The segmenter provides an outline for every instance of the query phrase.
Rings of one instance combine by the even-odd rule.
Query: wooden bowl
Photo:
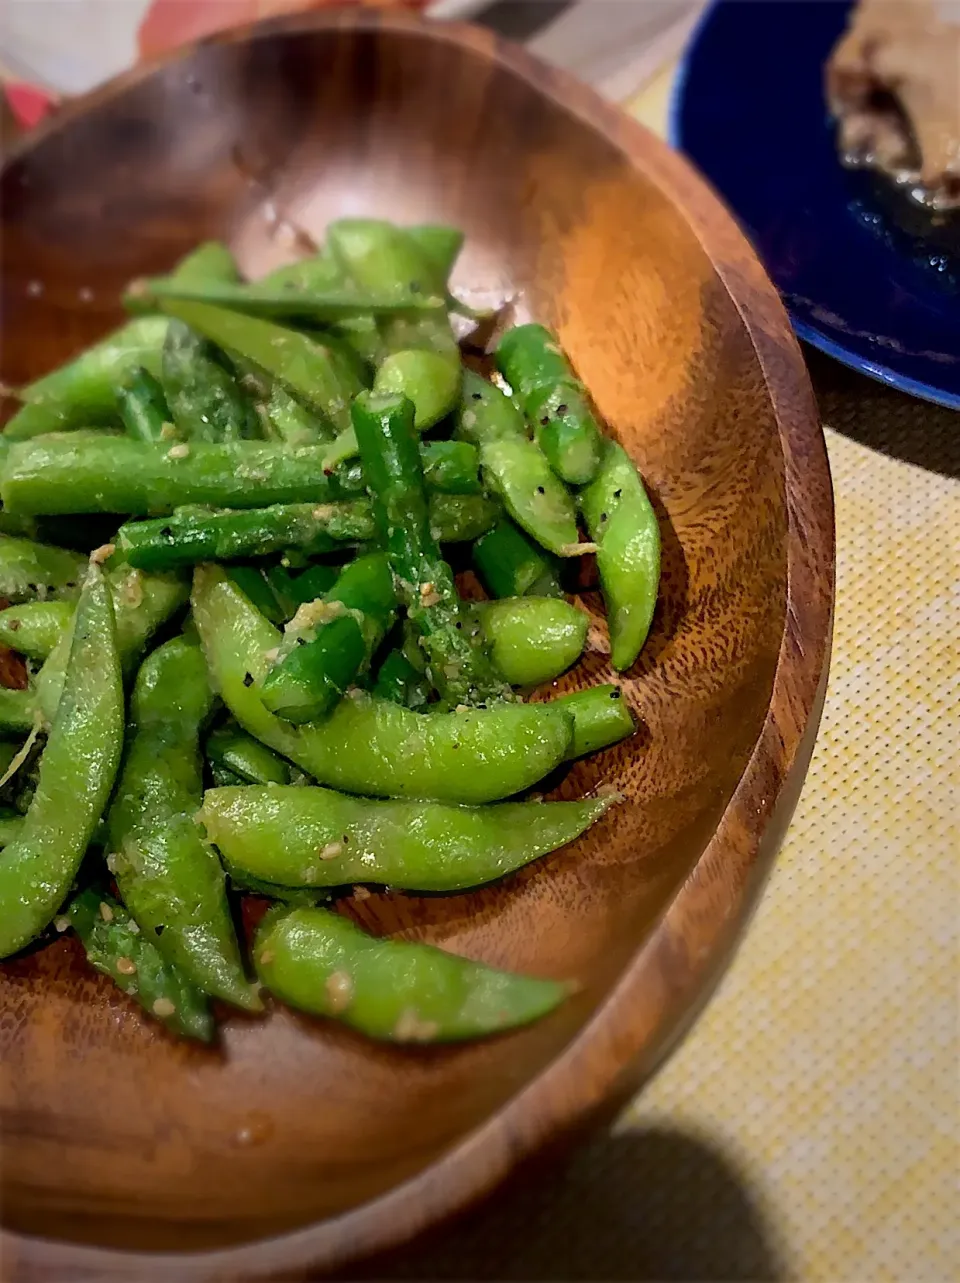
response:
[[[117,322],[119,289],[132,275],[160,272],[203,237],[226,236],[250,272],[275,262],[290,239],[275,210],[319,235],[329,218],[360,212],[461,225],[468,238],[455,283],[473,297],[517,298],[517,311],[555,326],[611,429],[635,457],[658,500],[665,534],[662,597],[650,641],[623,688],[644,729],[634,739],[574,767],[556,789],[564,797],[612,784],[627,798],[580,843],[491,888],[452,897],[375,896],[350,908],[367,928],[440,943],[491,963],[579,981],[579,994],[540,1025],[485,1043],[441,1050],[388,1048],[279,1008],[262,1020],[231,1017],[216,1051],[172,1041],[84,965],[76,942],[65,937],[1,967],[2,1246],[9,1279],[236,1280],[333,1267],[409,1236],[489,1189],[525,1154],[632,1092],[675,1042],[726,962],[792,811],[812,749],[826,679],[833,583],[832,495],[822,435],[804,365],[777,296],[729,215],[681,159],[587,90],[482,31],[353,11],[298,17],[210,40],[122,78],[74,106],[11,156],[2,178],[4,382],[19,384],[65,358]],[[610,678],[599,626],[589,655],[564,687]]]

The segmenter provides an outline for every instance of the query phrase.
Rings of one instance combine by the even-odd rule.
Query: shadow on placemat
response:
[[[885,455],[949,477],[960,478],[960,412],[914,398],[866,377],[805,345],[804,352],[824,423],[840,433]]]
[[[521,1170],[482,1205],[401,1249],[366,1262],[344,1277],[353,1280],[420,1280],[426,1283],[460,1280],[494,1280],[505,1283],[617,1280],[699,1283],[703,1280],[774,1283],[786,1277],[769,1229],[731,1160],[710,1145],[674,1129],[651,1128],[601,1137],[565,1157],[556,1156]]]

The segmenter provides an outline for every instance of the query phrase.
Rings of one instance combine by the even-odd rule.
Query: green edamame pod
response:
[[[528,595],[559,597],[562,593],[555,561],[534,544],[506,517],[502,517],[492,529],[477,540],[472,551],[474,565],[488,591],[496,598],[509,598]]]
[[[203,303],[169,299],[163,301],[163,310],[171,316],[178,318],[225,350],[238,353],[277,380],[293,395],[320,413],[340,432],[350,425],[349,402],[362,386],[353,368],[333,346],[318,341],[303,333],[254,317]]]
[[[656,603],[660,576],[660,534],[657,518],[636,467],[619,443],[607,441],[600,469],[594,481],[580,493],[580,505],[591,537],[597,545],[597,566],[608,616],[613,667],[621,671],[627,669],[634,663],[648,635]]]
[[[451,495],[435,493],[428,496],[429,530],[434,540],[440,544],[474,541],[491,529],[501,514],[500,506],[488,497],[481,495]]]
[[[183,580],[174,575],[147,575],[137,570],[124,568],[110,572],[108,578],[114,609],[117,646],[122,671],[128,676],[154,632],[185,604],[190,592]],[[54,647],[37,676],[35,706],[40,709],[47,724],[52,723],[61,699],[76,616]]]
[[[173,1033],[209,1042],[214,1035],[214,1025],[206,996],[190,982],[178,968],[162,957],[155,944],[142,933],[122,904],[106,893],[89,887],[75,897],[68,908],[66,917],[83,944],[88,960],[97,970],[111,978],[122,991],[135,998],[147,1013],[158,1019]]]
[[[624,699],[621,688],[612,684],[604,684],[572,693],[553,701],[553,705],[565,708],[574,717],[574,736],[568,755],[570,760],[591,754],[615,743],[634,733],[636,726]]]
[[[321,725],[295,727],[267,712],[256,688],[270,666],[266,654],[279,645],[280,635],[254,608],[218,566],[202,566],[195,573],[192,603],[212,682],[235,718],[249,733],[295,763],[322,784],[358,794],[428,798],[454,803],[477,804],[505,797],[530,787],[564,759],[573,740],[572,715],[560,706],[499,703],[489,709],[420,714],[360,692],[342,701]]]
[[[162,440],[164,427],[173,420],[165,398],[162,385],[150,372],[142,367],[136,367],[128,376],[117,392],[118,410],[128,435],[136,440],[154,442]]]
[[[226,245],[218,241],[208,241],[201,244],[182,259],[165,280],[188,284],[211,283],[237,283],[241,278],[235,259]],[[125,293],[123,301],[128,312],[138,314],[155,310],[151,299],[132,289]]]
[[[382,396],[401,396],[411,401],[414,408],[414,427],[421,432],[439,422],[455,408],[459,396],[462,374],[457,346],[453,342],[449,353],[411,347],[394,351],[383,360],[375,374],[373,391]]]
[[[289,764],[264,745],[233,725],[215,730],[208,738],[206,744],[206,755],[211,764],[233,774],[240,784],[285,785],[290,783],[292,773]]]
[[[25,734],[32,730],[35,723],[37,711],[37,700],[36,691],[29,689],[10,689],[0,685],[0,735],[9,736],[16,736]]]
[[[303,291],[332,289],[343,284],[343,277],[339,267],[331,255],[322,250],[320,252],[279,267],[259,279],[257,283],[261,287],[277,290]]]
[[[3,430],[7,441],[24,441],[39,435],[111,421],[117,414],[117,387],[132,369],[143,366],[155,374],[159,372],[161,353],[168,324],[164,317],[146,316],[132,320],[75,358],[22,389],[18,394],[24,403]]]
[[[428,282],[432,288],[446,288],[464,241],[464,235],[461,230],[450,226],[437,224],[422,224],[408,227],[404,229],[406,235],[429,263],[435,274]]]
[[[163,390],[181,441],[229,442],[256,438],[261,435],[259,419],[234,378],[218,360],[212,344],[180,321],[172,320],[164,344],[161,374]]]
[[[401,1043],[451,1041],[484,1036],[531,1022],[555,1008],[569,990],[561,983],[494,970],[430,946],[406,941],[370,937],[342,915],[318,907],[268,912],[257,933],[254,946],[255,965],[262,983],[284,1002],[308,1012],[337,1019],[372,1038]]]
[[[590,481],[599,466],[602,436],[583,386],[575,376],[554,335],[542,325],[526,324],[509,329],[500,340],[495,357],[498,367],[511,386],[526,417],[534,428],[537,441],[555,472],[570,485],[581,485]]]
[[[266,408],[266,414],[274,437],[292,446],[331,441],[334,435],[328,423],[314,412],[302,405],[279,384],[274,384]]]
[[[87,560],[79,554],[64,549],[9,535],[0,535],[0,596],[13,603],[18,603],[37,597],[44,599],[51,597],[76,597]]]
[[[120,757],[123,733],[123,695],[113,606],[109,589],[98,566],[91,565],[80,592],[62,697],[40,763],[39,782],[20,838],[5,849],[0,866],[0,957],[6,957],[25,946],[46,927],[65,898],[111,792]]]
[[[132,282],[127,295],[158,308],[169,302],[202,303],[260,318],[297,320],[318,325],[330,324],[355,315],[388,316],[399,311],[434,311],[442,308],[443,296],[429,296],[397,286],[386,291],[362,290],[342,284],[319,287],[302,278],[299,286],[292,288],[287,285],[277,286],[269,279],[247,284],[193,283],[161,278],[145,278]]]
[[[203,839],[194,820],[202,795],[202,769],[198,738],[214,704],[200,647],[177,637],[150,654],[139,671],[132,698],[127,751],[108,821],[111,852],[108,862],[123,899],[145,936],[201,990],[248,1010],[259,1010],[259,1000],[245,979],[225,891],[224,873],[215,853]]]
[[[460,354],[446,314],[441,308],[430,312],[412,310],[381,319],[380,332],[389,355],[380,363],[373,383],[376,393],[403,395],[414,404],[414,423],[419,432],[439,421],[455,407],[460,385]],[[390,291],[406,291],[415,295],[442,299],[446,293],[446,279],[429,254],[403,230],[385,222],[371,219],[342,219],[331,224],[327,229],[328,245],[346,276],[362,289]]]
[[[189,504],[246,509],[281,503],[317,503],[341,497],[341,486],[324,472],[325,447],[321,445],[294,447],[272,442],[256,442],[152,444],[122,438],[76,441],[73,434],[14,445],[9,454],[0,487],[5,507],[11,512],[64,514],[94,512],[157,516]]]
[[[575,505],[567,489],[553,471],[539,446],[528,438],[520,409],[498,387],[471,371],[465,369],[457,426],[458,434],[479,445],[481,465],[488,483],[500,496],[509,514],[533,539],[558,556],[578,555],[579,548]]]
[[[429,680],[450,705],[478,703],[505,694],[505,688],[494,673],[483,652],[464,635],[460,606],[452,570],[441,554],[431,529],[411,403],[402,397],[382,397],[370,392],[356,397],[352,410],[365,474],[373,494],[377,522],[398,586],[398,592],[411,620],[421,634],[429,663]]]
[[[585,643],[589,621],[587,614],[564,600],[529,596],[475,604],[470,613],[477,621],[493,662],[505,679],[513,685],[530,686],[554,680],[579,659]]]
[[[253,787],[207,790],[199,816],[208,836],[233,867],[258,878],[288,886],[339,886],[360,882],[379,883],[406,890],[450,892],[478,886],[501,877],[576,839],[605,812],[610,803],[605,799],[549,803],[505,803],[488,807],[469,808],[429,802],[360,800],[319,787]]]
[[[345,566],[335,584],[321,600],[302,605],[287,626],[276,663],[264,679],[260,692],[265,707],[295,725],[325,717],[365,667],[396,618],[397,594],[388,560],[383,553],[370,553]]]
[[[413,666],[401,649],[394,649],[386,657],[380,667],[373,689],[374,697],[385,699],[411,709],[424,709],[429,701],[431,689],[423,673]]]
[[[73,602],[52,600],[29,602],[0,611],[0,641],[18,652],[36,660],[45,660],[70,625],[75,607]]]
[[[482,493],[479,475],[480,456],[476,447],[464,441],[445,440],[421,444],[420,450],[425,486],[430,491],[436,493],[471,495]]]
[[[23,835],[24,817],[16,812],[5,810],[0,819],[0,848],[5,848],[17,840]]]

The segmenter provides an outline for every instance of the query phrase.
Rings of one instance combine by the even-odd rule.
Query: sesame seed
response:
[[[462,414],[461,421],[464,427],[468,428],[473,427],[476,423],[476,415],[473,411],[467,410]]]
[[[354,898],[358,901],[364,901],[370,898],[371,893],[366,887],[359,885],[355,885],[352,890]]]
[[[60,915],[54,921],[54,925],[57,932],[62,933],[69,929],[70,925],[70,921],[68,917],[64,915]]]
[[[190,453],[190,446],[186,443],[180,443],[171,447],[167,453],[167,457],[172,460],[180,460],[189,457]]]
[[[176,1005],[168,998],[162,997],[155,1000],[151,1007],[154,1014],[161,1018],[165,1018],[173,1016],[176,1011]]]
[[[161,427],[159,436],[161,440],[172,440],[177,438],[177,430],[173,423],[168,422],[164,422]]]
[[[132,975],[136,973],[137,969],[136,965],[133,960],[127,957],[122,957],[117,960],[116,967],[117,971],[124,975]]]
[[[111,922],[114,918],[114,914],[110,905],[105,902],[101,901],[99,907],[100,918],[105,922]]]
[[[279,654],[279,647],[275,647],[264,652],[264,659],[271,663],[271,664],[277,661]]]
[[[342,842],[333,841],[326,844],[319,850],[319,858],[322,860],[328,860],[337,858],[342,854],[343,846]]]
[[[118,860],[117,853],[112,852],[107,854],[105,861],[108,871],[115,874],[117,870]]]
[[[344,1010],[352,1000],[354,989],[353,980],[348,972],[340,970],[330,973],[324,985],[328,1009],[331,1014],[336,1014]]]
[[[269,966],[275,959],[275,953],[270,950],[263,950],[259,960],[262,966]]]

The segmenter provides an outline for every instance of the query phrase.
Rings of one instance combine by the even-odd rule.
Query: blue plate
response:
[[[769,0],[765,3],[719,0],[705,13],[681,68],[671,112],[671,142],[687,154],[736,213],[784,299],[799,337],[853,368],[911,394],[960,409],[960,307],[959,266],[902,233],[876,204],[876,178],[843,169],[838,160],[823,92],[823,67],[848,18],[849,1]]]

